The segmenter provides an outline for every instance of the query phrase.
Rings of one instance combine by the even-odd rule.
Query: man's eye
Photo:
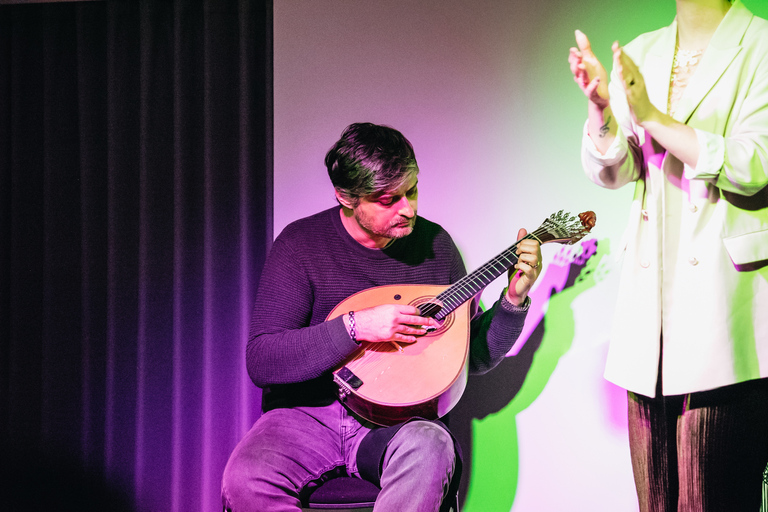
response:
[[[379,203],[384,206],[390,206],[394,204],[396,202],[397,198],[393,197],[386,197],[388,198],[383,198],[379,200]]]

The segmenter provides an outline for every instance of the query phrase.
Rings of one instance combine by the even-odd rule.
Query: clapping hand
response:
[[[576,82],[590,101],[602,108],[606,108],[609,104],[608,77],[606,70],[592,51],[590,42],[586,35],[577,29],[575,35],[578,48],[570,47],[569,60],[570,68]]]
[[[614,42],[612,47],[614,67],[616,70],[626,93],[627,101],[634,119],[636,123],[640,124],[652,118],[658,111],[650,101],[643,76],[638,67],[630,57],[624,52],[623,47],[619,46],[618,42]]]

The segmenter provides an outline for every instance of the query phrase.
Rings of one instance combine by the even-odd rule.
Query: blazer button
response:
[[[648,210],[644,209],[640,211],[642,212],[641,213],[643,220],[648,220],[649,216]]]
[[[688,262],[693,266],[694,266],[698,264],[698,260],[694,257],[693,256],[689,257]]]
[[[641,260],[640,264],[642,268],[647,268],[651,265],[650,264],[649,260],[645,259],[644,259],[642,260]]]
[[[698,207],[693,203],[689,203],[689,204],[688,208],[691,213],[696,213],[698,209]]]

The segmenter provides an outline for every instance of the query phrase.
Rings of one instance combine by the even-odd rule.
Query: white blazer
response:
[[[768,22],[751,14],[740,0],[736,0],[714,35],[680,101],[674,118],[696,129],[701,154],[695,169],[681,163],[632,122],[624,91],[614,70],[609,88],[613,113],[620,125],[618,136],[605,156],[598,154],[585,129],[581,160],[589,179],[611,190],[635,181],[635,190],[628,227],[621,245],[624,259],[605,377],[630,391],[654,397],[659,358],[663,360],[663,395],[685,394],[768,376]],[[651,102],[665,113],[678,26],[672,25],[636,38],[624,48],[643,73]],[[664,268],[665,252],[672,249],[664,242],[665,222],[676,222],[679,230],[678,257]],[[665,181],[670,178],[681,189],[682,204],[673,204],[679,214],[669,219],[670,198],[665,197]]]

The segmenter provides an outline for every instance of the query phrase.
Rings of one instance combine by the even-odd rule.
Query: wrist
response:
[[[506,300],[511,304],[518,307],[524,304],[527,298],[527,294],[523,294],[522,296],[512,293],[508,289],[505,295]]]
[[[596,115],[601,119],[605,116],[605,112],[610,110],[610,99],[601,99],[600,101],[588,100],[588,113],[591,115]]]
[[[658,110],[656,107],[652,107],[650,111],[642,120],[638,119],[637,122],[638,125],[650,133],[655,126],[660,126],[668,124],[667,120],[672,118]]]
[[[608,105],[604,108],[590,102],[590,106],[587,126],[589,136],[595,144],[601,151],[605,151],[612,141],[617,132],[617,124],[612,115],[612,110]]]

